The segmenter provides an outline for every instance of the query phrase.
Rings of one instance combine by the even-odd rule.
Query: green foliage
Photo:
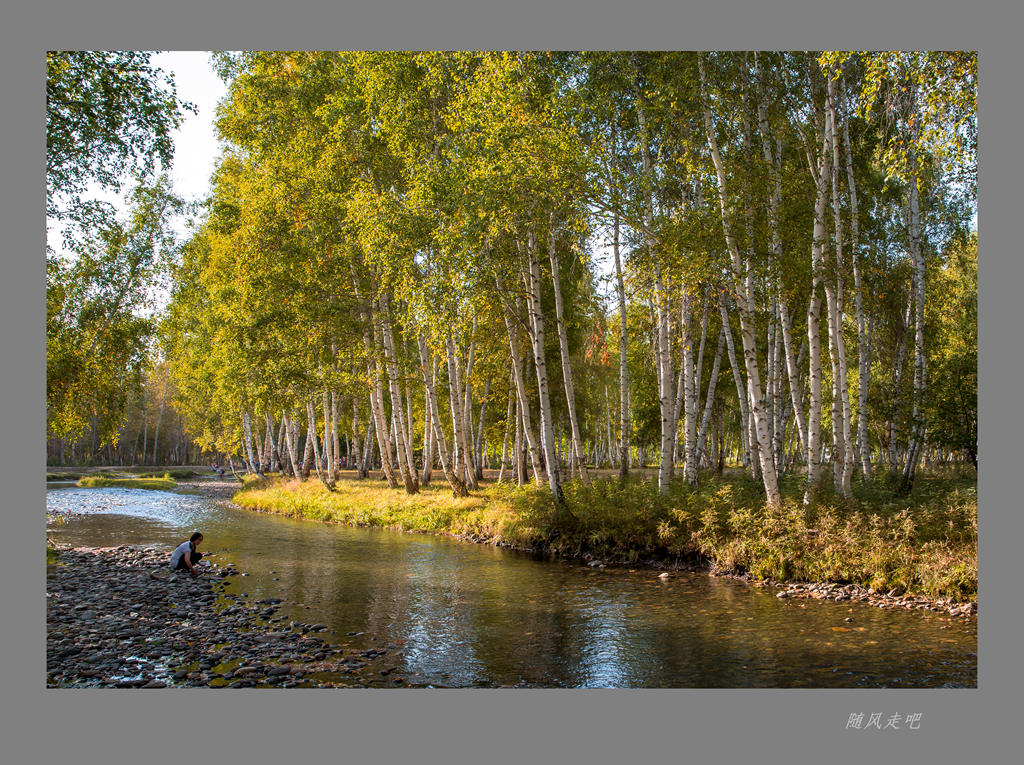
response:
[[[169,192],[166,176],[151,184],[140,183],[130,195],[131,207],[127,221],[110,218],[89,233],[72,260],[53,252],[47,255],[47,421],[49,432],[64,439],[76,439],[93,419],[103,443],[115,439],[130,397],[141,383],[141,375],[148,362],[149,346],[154,330],[154,320],[146,314],[152,306],[152,288],[172,256],[174,245],[169,220],[181,202]]]
[[[978,386],[978,342],[977,315],[978,293],[977,270],[977,238],[975,234],[966,241],[951,248],[938,272],[932,277],[933,299],[928,305],[926,320],[932,334],[934,351],[930,354],[928,371],[930,381],[927,400],[927,417],[930,441],[952,451],[966,453],[977,468]]]
[[[195,107],[177,99],[173,79],[150,64],[151,53],[142,51],[48,51],[46,89],[47,215],[79,220],[97,207],[82,195],[90,184],[119,191],[126,176],[152,177],[158,169],[168,170],[173,156],[172,131],[180,124],[183,112],[195,112]]]

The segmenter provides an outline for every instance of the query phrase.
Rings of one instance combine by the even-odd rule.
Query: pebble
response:
[[[123,688],[296,686],[333,687],[353,667],[341,660],[341,647],[304,634],[302,630],[326,632],[327,624],[296,624],[289,630],[283,617],[276,618],[277,626],[267,625],[265,617],[286,603],[279,597],[250,602],[246,593],[226,594],[227,581],[219,570],[195,579],[166,572],[167,552],[120,546],[111,548],[57,548],[62,565],[53,567],[46,580],[47,630],[47,687],[112,687]],[[388,655],[389,649],[372,648],[359,660],[359,668]],[[393,686],[386,675],[381,675],[376,687]],[[235,667],[220,668],[221,663],[238,661]]]
[[[884,592],[852,584],[822,583],[792,583],[779,586],[785,587],[775,594],[778,599],[805,599],[828,600],[838,603],[849,601],[855,601],[883,609],[891,609],[945,611],[952,615],[961,616],[969,616],[977,613],[978,606],[976,602],[957,603],[947,599],[931,599],[921,596],[910,596],[897,587]]]

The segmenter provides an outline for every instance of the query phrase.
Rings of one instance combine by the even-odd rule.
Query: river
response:
[[[434,536],[342,527],[249,512],[203,496],[144,490],[48,485],[47,513],[69,514],[66,523],[49,525],[48,534],[56,541],[77,546],[130,545],[168,550],[198,528],[206,537],[201,549],[247,573],[231,580],[228,591],[256,598],[283,598],[283,617],[328,625],[324,637],[357,645],[361,635],[404,645],[402,671],[413,684],[440,687],[483,687],[517,684],[556,687],[977,687],[977,621],[954,619],[943,613],[879,609],[859,603],[779,600],[770,589],[759,589],[737,580],[683,572],[662,579],[655,570],[617,568],[593,569],[571,561],[533,559],[531,555]]]

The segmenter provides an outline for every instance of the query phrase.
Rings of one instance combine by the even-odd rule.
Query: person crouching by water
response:
[[[202,558],[204,555],[196,550],[203,540],[203,535],[197,531],[191,535],[189,540],[178,545],[172,553],[169,563],[170,568],[174,570],[189,570],[191,577],[198,577],[198,572],[195,566]]]

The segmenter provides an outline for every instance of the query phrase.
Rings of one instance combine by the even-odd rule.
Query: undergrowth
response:
[[[564,484],[565,506],[559,507],[545,486],[494,484],[466,498],[453,498],[447,485],[436,483],[411,496],[371,481],[342,480],[331,493],[319,482],[248,478],[233,501],[244,507],[313,520],[414,531],[475,536],[516,547],[572,556],[590,556],[613,562],[679,558],[705,563],[717,570],[782,581],[832,581],[962,600],[977,597],[977,500],[974,480],[966,477],[921,477],[911,496],[896,498],[884,479],[856,487],[853,500],[844,500],[825,488],[805,511],[802,501],[802,480],[788,476],[782,483],[784,501],[778,509],[766,506],[760,485],[743,476],[730,478],[706,477],[698,489],[678,483],[662,494],[652,479],[595,478],[589,487],[575,480]]]

